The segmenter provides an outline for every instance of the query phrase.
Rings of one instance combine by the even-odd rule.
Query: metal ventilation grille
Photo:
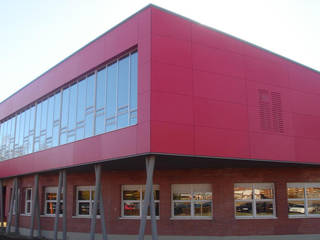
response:
[[[259,108],[261,130],[262,129],[263,130],[276,132],[283,133],[284,131],[284,125],[282,115],[282,109],[281,94],[276,92],[269,92],[268,90],[262,89],[258,89],[259,95],[259,104],[260,110]]]

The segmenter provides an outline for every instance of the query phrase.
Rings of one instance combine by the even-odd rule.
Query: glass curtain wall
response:
[[[4,121],[0,125],[0,160],[4,160],[43,150],[60,145],[72,142],[118,129],[137,124],[137,76],[138,60],[137,51],[134,51],[89,74],[84,78],[82,78],[63,88],[58,90],[43,100],[37,102],[23,111]]]

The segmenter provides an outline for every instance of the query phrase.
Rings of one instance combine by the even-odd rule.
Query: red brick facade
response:
[[[157,222],[159,235],[211,235],[215,236],[236,235],[270,235],[293,234],[320,234],[319,228],[315,227],[320,224],[320,218],[298,218],[292,219],[288,218],[287,187],[288,182],[320,182],[319,173],[320,169],[316,167],[275,167],[273,168],[229,168],[207,169],[165,170],[155,170],[154,184],[160,185],[160,218]],[[107,229],[110,234],[137,234],[140,221],[135,219],[121,219],[121,185],[140,184],[145,184],[145,176],[144,171],[112,171],[102,170],[102,189],[105,207]],[[213,199],[213,220],[171,220],[171,184],[196,184],[198,183],[207,183],[212,185]],[[275,188],[276,218],[266,219],[234,219],[234,204],[233,189],[235,183],[266,183],[264,182],[274,183]],[[89,168],[84,172],[68,172],[68,194],[67,198],[68,204],[67,216],[68,220],[68,232],[90,232],[90,218],[79,218],[75,217],[76,186],[93,186],[95,183],[93,170]],[[41,215],[44,211],[44,187],[57,186],[58,182],[58,174],[52,173],[40,174],[40,193]],[[41,229],[46,230],[53,230],[54,217],[41,216]],[[20,177],[20,188],[32,187],[34,181],[32,176]],[[20,216],[21,227],[30,228],[30,216]],[[12,181],[6,180],[5,185],[10,189]],[[97,222],[97,232],[101,232],[100,225],[100,220]],[[6,197],[7,207],[9,204],[9,196]],[[25,205],[21,199],[21,206]],[[149,225],[146,232],[149,233]]]

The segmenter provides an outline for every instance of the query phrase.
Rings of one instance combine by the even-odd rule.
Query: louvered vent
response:
[[[281,94],[276,92],[269,92],[268,90],[262,89],[258,89],[259,95],[259,102],[260,110],[259,108],[261,130],[262,129],[268,131],[278,132],[283,133],[284,131],[284,125],[282,115],[282,109]]]

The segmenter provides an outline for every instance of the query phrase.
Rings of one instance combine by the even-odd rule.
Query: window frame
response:
[[[26,189],[25,187],[25,202],[24,211],[24,215],[29,216],[31,215],[32,211],[32,197],[33,197],[32,193],[32,189],[31,187],[27,187]],[[27,208],[28,204],[29,202],[30,204],[30,212],[27,211],[28,207]],[[28,191],[31,191],[30,195],[30,199],[28,199]]]
[[[171,219],[175,220],[182,219],[204,220],[209,220],[213,219],[213,197],[212,184],[208,183],[203,183],[199,184],[172,184],[171,187]],[[192,199],[190,200],[174,200],[173,198],[173,194],[174,186],[177,185],[188,185],[190,186]],[[207,202],[210,201],[211,203],[211,216],[195,216],[194,213],[195,213],[194,206],[196,202]],[[191,206],[190,212],[190,216],[174,216],[174,203],[177,202],[190,202]],[[198,191],[194,191],[194,187],[197,185],[206,185],[210,186],[211,194],[211,200],[197,200],[194,198],[194,194],[200,193],[202,193]]]
[[[121,218],[126,219],[141,219],[143,206],[144,198],[143,200],[142,193],[144,189],[145,191],[145,185],[126,184],[122,185],[121,186]],[[140,203],[139,216],[125,216],[124,213],[124,204],[127,203]],[[131,188],[139,191],[140,199],[138,200],[124,200],[123,198],[124,194],[123,193],[125,189],[128,185]],[[158,200],[154,200],[155,206],[157,202],[159,206],[159,216],[156,215],[156,219],[159,219],[160,217],[160,199]],[[154,191],[158,190],[160,193],[160,185],[156,184],[154,184],[153,187],[153,191]],[[149,219],[152,217],[148,216],[146,217]]]
[[[277,218],[276,215],[276,211],[275,192],[275,188],[273,183],[235,183],[234,186],[234,193],[236,187],[251,187],[252,191],[252,199],[244,199],[236,200],[234,197],[234,215],[235,219],[272,219]],[[252,216],[237,216],[236,213],[236,202],[251,202],[252,204]],[[273,213],[274,214],[265,216],[261,215],[257,215],[256,208],[256,204],[260,202],[272,202],[273,209]],[[260,187],[271,186],[273,197],[272,199],[256,199],[255,196],[255,189],[256,189]]]
[[[92,213],[94,202],[93,194],[91,193],[95,192],[95,186],[77,186],[76,189],[76,212],[75,216],[81,218],[81,217],[85,218],[93,216],[92,215]],[[79,207],[80,203],[89,203],[89,214],[79,214]],[[90,200],[79,200],[79,191],[89,191],[90,193]],[[97,216],[100,216],[100,214],[97,214]]]
[[[44,216],[55,216],[56,214],[57,213],[52,214],[48,214],[47,211],[47,204],[51,202],[53,203],[55,202],[57,206],[57,199],[55,200],[47,200],[46,197],[47,193],[56,193],[58,196],[58,187],[45,187],[44,196]],[[60,198],[60,205],[61,203],[63,207],[64,201],[64,196],[61,200]],[[61,189],[61,195],[63,192],[63,186]],[[62,213],[59,213],[59,215],[62,215]]]
[[[319,200],[320,202],[320,198],[308,198],[307,193],[307,188],[314,187],[319,187],[320,189],[320,184],[319,182],[301,183],[302,182],[297,183],[291,182],[292,183],[287,183],[287,194],[288,214],[288,218],[320,218],[320,214],[309,214],[308,209],[308,201],[317,200]],[[304,203],[304,214],[289,214],[289,200],[294,201],[303,201]],[[304,189],[304,198],[289,198],[288,195],[288,189],[289,187],[302,188]]]
[[[234,200],[234,215],[235,219],[268,219],[277,218],[276,213],[275,189],[273,183],[235,183],[233,189],[233,195],[236,187],[251,187],[252,191],[252,199],[238,199],[236,200],[233,196]],[[251,202],[252,204],[252,216],[237,216],[236,213],[237,211],[235,202]],[[259,202],[272,202],[273,211],[272,215],[265,216],[261,215],[257,215],[257,203]],[[266,186],[270,186],[272,190],[272,199],[256,199],[255,196],[255,189],[264,187]]]

